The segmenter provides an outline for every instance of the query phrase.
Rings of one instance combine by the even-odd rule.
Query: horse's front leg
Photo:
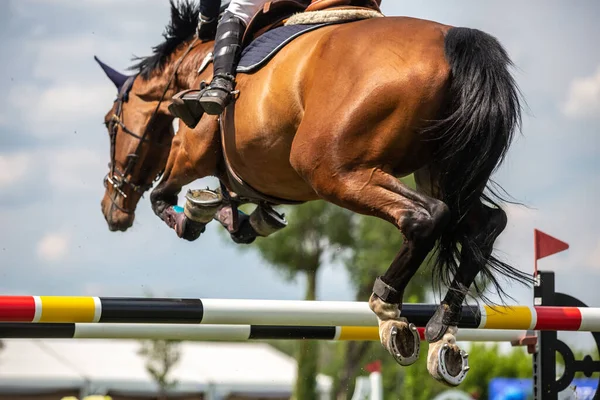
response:
[[[194,131],[186,127],[182,127],[174,138],[165,170],[162,179],[152,192],[150,198],[154,213],[176,232],[179,237],[192,241],[198,238],[204,231],[206,225],[212,220],[215,213],[222,204],[222,199],[218,193],[208,190],[192,191],[187,194],[184,207],[177,206],[178,196],[182,187],[198,179],[216,174],[218,160],[220,154],[216,132],[215,122],[206,117]]]

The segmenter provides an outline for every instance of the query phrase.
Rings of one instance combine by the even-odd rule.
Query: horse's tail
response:
[[[526,275],[493,257],[486,259],[482,251],[467,233],[465,219],[468,212],[481,199],[493,202],[483,191],[487,186],[492,172],[501,164],[510,145],[515,131],[520,127],[521,119],[520,92],[509,70],[512,63],[505,50],[495,38],[479,30],[459,27],[449,29],[445,37],[445,55],[450,67],[450,87],[444,117],[427,130],[440,139],[435,161],[439,175],[440,199],[450,207],[451,219],[437,245],[434,272],[446,286],[456,273],[461,249],[469,252],[482,267],[481,274],[490,279],[500,294],[504,293],[491,273],[496,271],[524,282],[528,279]],[[482,290],[476,285],[477,294],[483,295]]]

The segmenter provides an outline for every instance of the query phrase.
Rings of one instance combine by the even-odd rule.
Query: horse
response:
[[[455,342],[463,302],[473,285],[476,297],[489,301],[475,277],[483,276],[501,295],[506,295],[495,274],[529,285],[531,278],[493,255],[495,241],[507,225],[507,216],[498,202],[504,199],[492,186],[491,176],[504,160],[521,122],[521,93],[511,73],[512,61],[498,39],[481,30],[408,17],[369,18],[321,27],[293,39],[256,72],[239,74],[236,81],[237,98],[221,116],[203,115],[192,128],[181,123],[175,136],[170,126],[174,118],[167,99],[210,80],[210,53],[213,42],[201,42],[193,33],[197,23],[197,10],[186,3],[172,7],[172,16],[165,42],[131,68],[137,73],[127,76],[101,64],[118,89],[118,96],[105,118],[111,139],[111,160],[102,207],[110,228],[124,230],[131,226],[135,205],[159,173],[160,180],[151,193],[152,210],[183,238],[196,241],[209,221],[215,218],[229,229],[235,241],[249,243],[257,236],[266,236],[284,226],[271,206],[323,200],[357,213],[380,218],[396,226],[405,240],[386,272],[375,280],[368,305],[377,317],[381,343],[401,367],[413,364],[420,355],[420,340],[416,327],[402,315],[403,291],[428,254],[434,252],[434,283],[447,285],[447,292],[424,330],[429,345],[427,367],[431,377],[450,386],[460,385],[469,371],[468,356]],[[188,194],[185,210],[176,205],[181,187],[206,176],[219,177],[221,189]],[[248,201],[258,205],[254,218],[238,212],[236,205]],[[414,173],[416,190],[404,185],[398,178]]]

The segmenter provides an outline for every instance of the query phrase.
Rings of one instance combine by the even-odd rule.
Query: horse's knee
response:
[[[162,216],[166,208],[173,205],[177,204],[177,193],[167,194],[166,187],[165,183],[161,183],[152,190],[150,194],[150,201],[152,209],[156,215],[162,218]]]

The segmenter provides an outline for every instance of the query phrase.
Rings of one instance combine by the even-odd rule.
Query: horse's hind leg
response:
[[[460,265],[445,297],[434,315],[427,324],[425,334],[426,340],[430,343],[428,355],[428,369],[431,375],[438,380],[453,386],[460,384],[465,377],[468,370],[467,354],[459,349],[456,343],[457,326],[460,320],[462,304],[470,287],[492,252],[494,243],[496,239],[506,227],[507,219],[505,212],[498,208],[492,208],[480,203],[468,214],[468,237],[474,242],[476,246],[464,246],[461,255]],[[473,254],[472,247],[482,250],[479,255]]]
[[[421,194],[409,188],[391,175],[379,168],[357,169],[350,171],[343,171],[333,164],[334,158],[325,158],[316,166],[306,154],[306,150],[298,153],[298,157],[292,156],[292,164],[322,199],[359,213],[378,217],[387,220],[396,226],[405,237],[404,243],[386,273],[376,281],[369,305],[378,318],[381,343],[401,365],[410,365],[419,358],[420,341],[417,329],[401,316],[403,293],[407,285],[433,247],[437,237],[448,221],[448,208],[443,202]]]

